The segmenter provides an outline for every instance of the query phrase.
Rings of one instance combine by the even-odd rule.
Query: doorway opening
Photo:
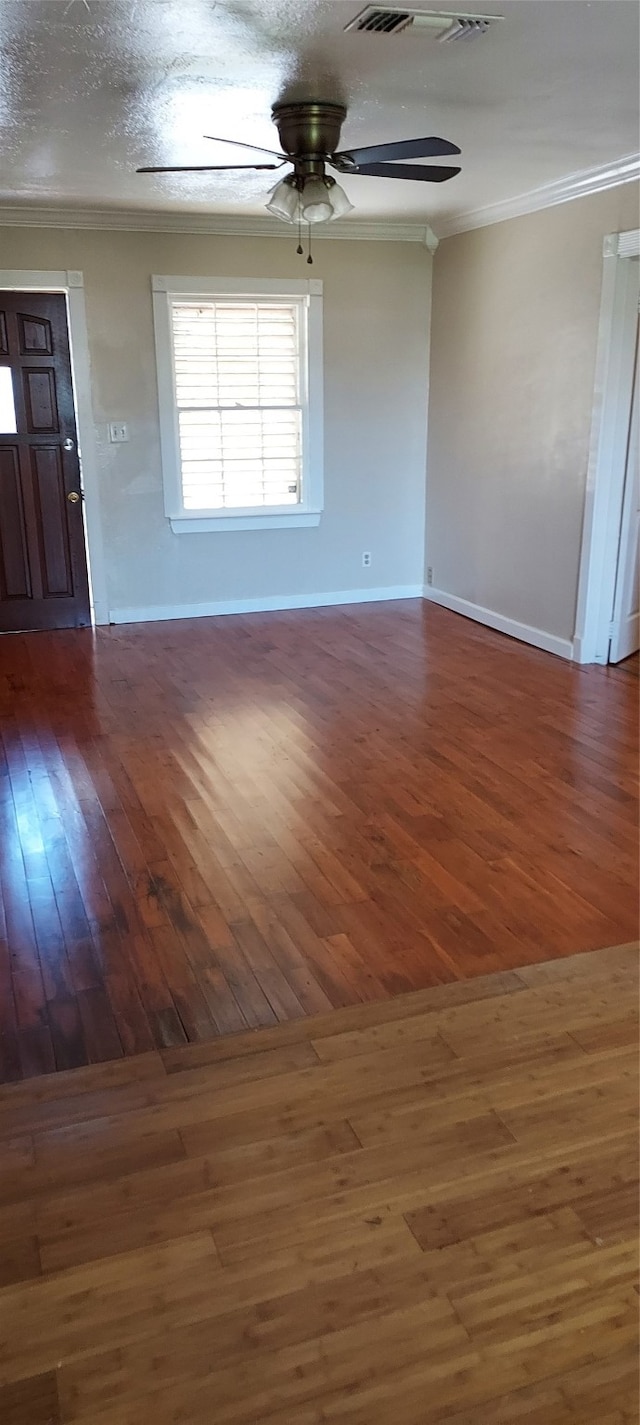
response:
[[[640,323],[637,322],[634,373],[625,468],[625,476],[619,537],[614,595],[610,629],[608,662],[615,663],[622,662],[640,649],[640,473],[639,442],[638,337]]]
[[[638,319],[640,288],[640,230],[607,236],[604,246],[604,265],[593,413],[574,644],[574,659],[581,663],[616,663],[632,655],[640,646],[637,539],[640,525],[638,489]]]

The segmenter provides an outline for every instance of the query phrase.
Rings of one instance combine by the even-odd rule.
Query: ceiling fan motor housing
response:
[[[324,159],[336,151],[340,138],[340,131],[346,115],[346,108],[341,104],[319,101],[276,105],[272,111],[272,118],[278,130],[282,150],[294,164],[296,175],[301,177],[324,176]]]

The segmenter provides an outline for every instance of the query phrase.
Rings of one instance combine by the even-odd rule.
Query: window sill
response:
[[[230,532],[290,528],[305,528],[319,526],[322,511],[299,511],[301,512],[271,513],[248,515],[222,515],[207,517],[170,517],[170,525],[174,534],[188,534],[208,532]]]

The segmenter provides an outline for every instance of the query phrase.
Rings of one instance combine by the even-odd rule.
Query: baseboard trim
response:
[[[290,595],[277,595],[262,598],[164,606],[128,607],[110,610],[109,623],[120,624],[172,620],[251,613],[268,612],[419,598],[423,595],[422,585],[411,585],[364,589],[355,589],[322,593]]]
[[[425,598],[464,616],[518,640],[569,660],[573,659],[573,642],[527,625],[461,598],[426,585],[422,591]]]
[[[591,640],[586,640],[583,636],[575,635],[573,642],[573,661],[582,665],[602,665],[608,663],[608,658],[603,654],[594,654]]]

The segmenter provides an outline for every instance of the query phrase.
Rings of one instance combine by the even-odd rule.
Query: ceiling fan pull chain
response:
[[[311,224],[308,224],[308,249],[307,264],[313,264],[313,258],[311,252]]]
[[[298,255],[303,255],[303,249],[301,241],[301,213],[300,206],[298,206],[298,245],[296,251]]]

